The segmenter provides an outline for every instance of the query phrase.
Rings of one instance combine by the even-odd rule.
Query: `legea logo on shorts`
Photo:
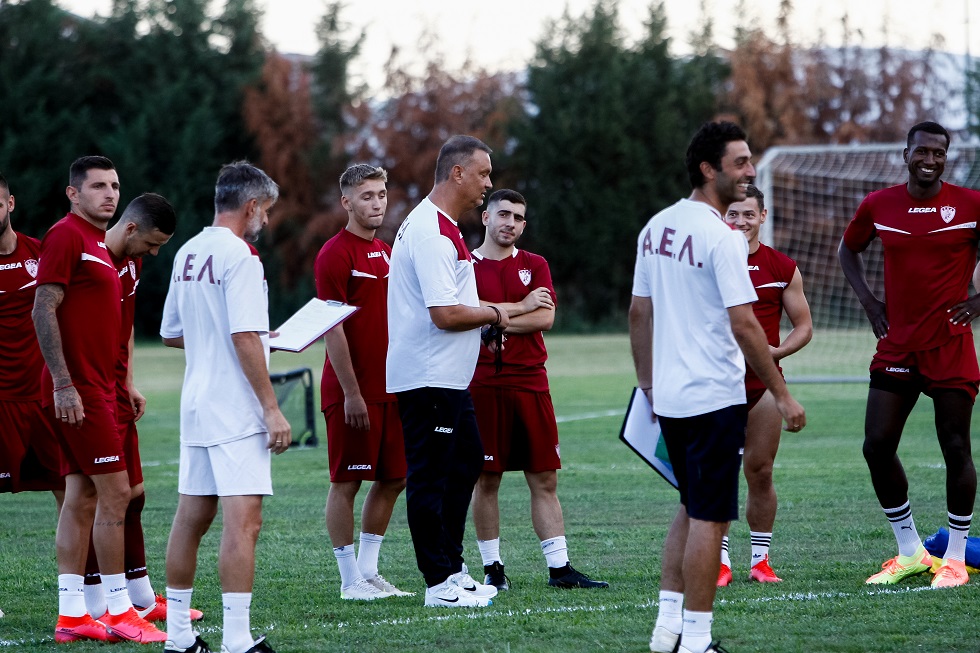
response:
[[[368,464],[367,465],[361,464],[355,465],[349,465],[347,469],[349,470],[371,470],[372,466]]]
[[[901,367],[886,367],[885,370],[886,372],[899,373],[910,373],[910,369]]]
[[[445,433],[449,434],[453,433],[453,427],[448,427],[438,426],[434,428],[434,432],[439,433]]]
[[[94,461],[95,464],[107,463],[114,462],[118,462],[121,458],[117,455],[113,456],[109,456],[96,458]]]

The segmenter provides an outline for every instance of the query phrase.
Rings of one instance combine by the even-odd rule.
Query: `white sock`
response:
[[[83,592],[84,576],[76,574],[59,574],[58,579],[58,583],[59,615],[69,617],[83,617],[87,612],[84,591]]]
[[[349,587],[363,578],[355,558],[355,546],[352,544],[332,549],[336,558],[341,577],[341,584],[342,588]]]
[[[729,536],[725,535],[722,539],[721,550],[721,564],[731,568],[731,562],[729,552]]]
[[[113,616],[123,614],[133,607],[129,597],[125,576],[123,573],[118,574],[102,574],[103,587],[106,597],[109,614]]]
[[[711,634],[712,612],[697,612],[684,609],[683,615],[683,629],[680,642],[683,648],[696,653],[704,653],[711,644]]]
[[[882,508],[891,525],[898,544],[899,554],[903,556],[912,556],[922,544],[914,524],[910,507],[910,502],[906,501],[903,505],[893,508]]]
[[[147,608],[154,605],[156,599],[148,574],[140,577],[127,580],[127,587],[131,602],[136,606],[143,608]]]
[[[752,546],[751,563],[752,567],[766,559],[771,545],[772,533],[766,533],[750,531],[751,542]]]
[[[659,608],[655,627],[662,627],[672,633],[679,634],[683,631],[683,593],[661,590],[659,594]]]
[[[567,553],[567,545],[565,535],[556,537],[541,541],[541,547],[546,559],[549,568],[561,568],[568,564],[569,560]]]
[[[477,540],[479,550],[481,554],[484,566],[489,566],[496,562],[502,562],[500,555],[500,537],[487,540]]]
[[[189,648],[194,645],[196,638],[191,627],[190,610],[193,589],[174,589],[167,586],[166,590],[167,604],[167,626],[168,640],[172,641],[178,648]]]
[[[108,608],[105,593],[101,582],[93,584],[84,584],[83,588],[86,610],[93,618],[98,619],[107,612]]]
[[[384,539],[383,535],[360,532],[360,546],[357,555],[357,565],[361,575],[365,578],[372,578],[378,575],[378,565],[380,548]]]
[[[967,542],[973,514],[961,517],[948,512],[949,536],[946,552],[944,559],[951,559],[961,561],[965,561],[965,549]]]
[[[228,649],[229,653],[243,653],[254,645],[250,629],[250,611],[251,593],[223,593],[222,598],[224,610],[223,631],[223,646]]]

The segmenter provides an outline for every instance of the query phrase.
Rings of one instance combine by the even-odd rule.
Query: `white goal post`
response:
[[[863,310],[840,270],[836,253],[843,232],[863,198],[872,191],[907,181],[908,171],[903,159],[904,143],[843,146],[801,146],[769,148],[757,166],[757,184],[764,195],[769,214],[761,235],[762,241],[794,259],[801,271],[814,320],[814,338],[807,347],[780,363],[788,380],[817,382],[866,381],[875,340]],[[950,147],[944,179],[961,186],[980,190],[980,145],[970,144]],[[880,242],[876,240],[864,255],[869,282],[878,296],[883,297],[883,262]]]

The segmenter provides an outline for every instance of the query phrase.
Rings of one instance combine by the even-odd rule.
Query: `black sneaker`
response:
[[[253,646],[244,653],[277,653],[271,647],[266,640],[266,635],[262,635],[255,641]]]
[[[731,653],[727,649],[720,647],[720,641],[715,641],[717,642],[713,642],[705,652],[706,653]]]
[[[491,565],[484,565],[485,577],[484,584],[496,587],[498,591],[505,591],[510,589],[509,579],[504,572],[504,566],[500,561],[496,561]]]
[[[608,582],[590,579],[590,577],[574,569],[570,563],[561,568],[549,568],[549,572],[550,576],[548,582],[550,586],[567,589],[576,588],[605,588],[609,586]]]
[[[181,648],[176,646],[173,642],[168,640],[165,644],[164,653],[212,653],[212,652],[208,645],[200,636],[196,636],[194,644],[187,648]]]

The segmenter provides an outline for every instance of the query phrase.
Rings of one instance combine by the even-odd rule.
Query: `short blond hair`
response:
[[[355,188],[367,180],[380,180],[387,183],[387,171],[383,168],[361,163],[350,166],[344,171],[339,180],[341,190],[345,195],[348,190]]]

